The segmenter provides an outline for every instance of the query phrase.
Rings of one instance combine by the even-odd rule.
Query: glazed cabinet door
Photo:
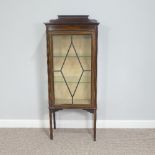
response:
[[[70,33],[66,32],[62,33],[58,32],[60,33],[51,33],[50,37],[51,43],[52,61],[53,71],[52,76],[53,74],[53,82],[52,84],[54,92],[53,96],[55,105],[74,105],[72,106],[79,105],[91,105],[92,103],[92,94],[93,90],[92,83],[92,69],[93,61],[92,63],[93,45],[92,34],[87,32],[83,33]]]

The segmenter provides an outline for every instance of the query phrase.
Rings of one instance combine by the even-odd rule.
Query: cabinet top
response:
[[[88,15],[58,15],[58,19],[54,19],[50,20],[47,24],[46,22],[45,25],[69,25],[67,24],[72,25],[80,24],[81,26],[81,24],[84,25],[96,25],[100,24],[96,21],[98,20],[93,19],[89,19],[88,16]]]

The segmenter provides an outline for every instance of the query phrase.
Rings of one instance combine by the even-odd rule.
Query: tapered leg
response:
[[[56,129],[56,122],[55,111],[53,111],[53,115],[54,123],[54,129]]]
[[[53,139],[53,134],[52,121],[52,111],[49,110],[49,115],[50,127],[50,139]]]
[[[94,141],[96,141],[96,110],[94,110]]]

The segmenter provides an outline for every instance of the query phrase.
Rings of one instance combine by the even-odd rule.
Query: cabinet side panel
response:
[[[97,106],[97,29],[95,29],[94,33],[93,31],[92,40],[92,65],[91,63],[92,67],[92,105],[96,110]]]
[[[47,63],[48,79],[48,93],[49,107],[51,107],[54,103],[54,88],[53,81],[54,83],[53,78],[53,58],[52,60],[53,56],[52,47],[53,49],[51,42],[52,42],[51,38],[52,40],[51,34],[47,31],[46,30],[47,45]]]

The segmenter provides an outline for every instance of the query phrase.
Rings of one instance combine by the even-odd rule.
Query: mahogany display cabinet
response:
[[[68,109],[78,109],[85,110],[93,114],[93,132],[94,142],[96,139],[96,121],[97,99],[97,49],[98,27],[99,23],[95,20],[89,19],[87,15],[59,15],[57,20],[51,20],[47,23],[45,23],[46,27],[47,47],[47,55],[48,77],[48,89],[49,109],[50,131],[50,138],[53,139],[53,125],[56,130],[56,121],[55,112],[59,110]]]

